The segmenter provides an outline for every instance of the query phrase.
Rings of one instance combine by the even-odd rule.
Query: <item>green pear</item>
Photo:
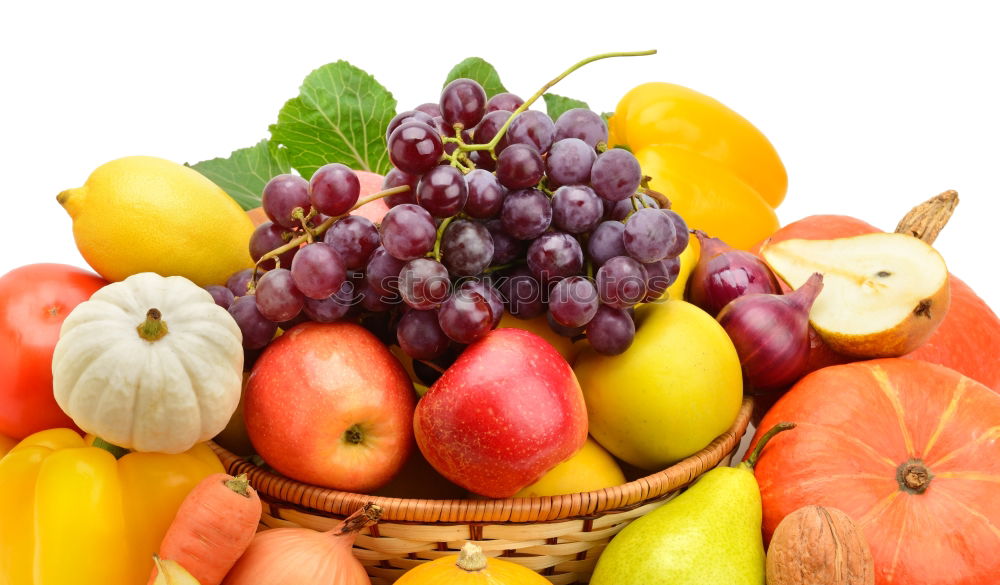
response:
[[[753,473],[753,466],[764,444],[776,433],[793,427],[792,423],[781,423],[762,437],[753,453],[747,460],[734,467],[718,467],[705,473],[685,491],[655,510],[635,520],[614,537],[599,558],[590,585],[763,585],[765,581],[765,557],[761,529],[762,512],[760,490]]]

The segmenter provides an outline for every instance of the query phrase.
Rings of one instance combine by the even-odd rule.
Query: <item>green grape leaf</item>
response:
[[[471,57],[464,60],[451,69],[442,87],[454,80],[460,78],[468,78],[477,81],[484,89],[488,98],[507,91],[494,67],[480,57]]]
[[[396,101],[391,93],[366,72],[342,60],[321,67],[310,73],[303,82],[298,97],[288,100],[279,112],[278,122],[270,127],[273,140],[286,148],[291,165],[308,180],[319,166],[329,163],[342,163],[354,169],[384,174],[391,168],[384,137],[385,129],[396,113]]]
[[[290,172],[291,168],[286,151],[268,140],[263,140],[253,146],[236,150],[227,158],[216,158],[199,162],[189,166],[214,182],[225,191],[245,210],[260,206],[262,189],[273,176]]]
[[[568,110],[576,108],[582,108],[589,109],[588,105],[582,101],[562,96],[555,94],[547,93],[542,96],[546,104],[547,114],[553,121],[557,120],[559,116]]]

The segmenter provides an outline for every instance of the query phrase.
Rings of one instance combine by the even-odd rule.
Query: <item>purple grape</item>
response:
[[[473,164],[477,169],[481,169],[487,171],[494,171],[496,167],[496,161],[488,151],[482,150],[470,151],[469,155],[468,155]]]
[[[485,114],[487,100],[485,91],[479,83],[471,79],[461,78],[454,80],[447,85],[442,92],[440,100],[440,108],[442,116],[449,126],[460,124],[465,128],[471,128],[477,124]]]
[[[261,200],[261,205],[267,217],[280,226],[287,228],[300,227],[300,221],[292,216],[295,208],[301,208],[304,217],[311,209],[309,193],[309,183],[300,176],[289,174],[281,174],[270,179],[263,189]]]
[[[504,306],[503,299],[499,292],[486,280],[481,279],[464,280],[458,288],[464,291],[477,293],[487,300],[490,306],[492,316],[491,329],[497,327],[504,313]]]
[[[647,292],[642,302],[651,302],[660,298],[670,285],[674,283],[679,275],[680,265],[680,260],[676,257],[660,260],[655,262],[643,264],[647,274],[647,280],[646,284]]]
[[[501,220],[505,231],[514,238],[522,240],[532,240],[544,233],[551,223],[552,211],[549,199],[543,192],[536,189],[524,189],[509,192],[505,198],[501,210]]]
[[[509,145],[522,144],[534,147],[539,153],[544,154],[548,151],[553,142],[554,130],[554,125],[551,119],[545,113],[535,110],[528,110],[519,114],[513,121],[509,127],[505,137]]]
[[[438,319],[438,314],[436,310],[412,310],[405,313],[399,321],[396,330],[396,337],[399,345],[407,355],[416,360],[430,360],[443,355],[451,342],[441,329]]]
[[[546,309],[542,293],[542,286],[526,266],[521,266],[514,269],[500,280],[498,288],[507,310],[512,316],[522,319],[529,319],[544,313]]]
[[[686,248],[689,242],[690,233],[687,225],[683,218],[677,213],[668,209],[660,211],[670,219],[675,229],[675,239],[673,244],[668,250],[665,255],[666,258],[671,258],[679,256]]]
[[[380,246],[371,255],[365,269],[365,281],[378,292],[384,294],[395,294],[398,290],[399,274],[405,263],[389,254],[384,247]]]
[[[330,163],[319,168],[313,175],[309,182],[312,207],[328,216],[339,216],[348,212],[357,203],[360,193],[360,182],[357,175],[347,166],[339,163]]]
[[[592,111],[584,108],[576,108],[565,111],[557,120],[554,125],[555,130],[554,137],[556,141],[568,138],[576,138],[582,140],[592,149],[599,143],[608,141],[608,128],[599,115]]]
[[[435,167],[440,159],[444,151],[442,140],[436,129],[422,122],[405,122],[395,129],[388,139],[388,149],[390,160],[394,166],[410,174],[421,174]]]
[[[569,233],[578,234],[591,231],[601,221],[604,209],[602,201],[593,190],[585,186],[564,186],[558,188],[554,194],[551,202],[553,215],[552,222],[554,226]]]
[[[487,113],[500,110],[505,110],[509,112],[513,112],[524,103],[523,99],[513,93],[505,92],[494,95],[486,102],[486,109]]]
[[[601,305],[591,321],[586,327],[587,338],[592,348],[598,353],[605,355],[617,355],[626,351],[634,339],[635,333],[635,325],[633,319],[623,310],[610,307],[606,305]]]
[[[322,242],[314,242],[303,247],[296,255],[292,262],[290,270],[292,279],[297,289],[308,298],[321,299],[328,297],[338,291],[346,279],[347,274],[345,265],[339,253],[329,244]]]
[[[675,245],[676,237],[674,223],[663,211],[658,209],[644,208],[631,215],[628,219],[623,234],[623,240],[625,248],[630,256],[642,263],[653,262],[662,259]]]
[[[296,287],[289,269],[279,268],[266,272],[257,282],[255,296],[258,309],[263,316],[269,320],[278,323],[290,320],[299,314],[303,306],[305,296]]]
[[[367,282],[363,282],[359,288],[359,292],[357,299],[361,308],[367,311],[372,312],[379,313],[391,310],[397,304],[399,299],[397,295],[391,294],[386,295],[376,290]]]
[[[449,224],[442,235],[441,244],[442,261],[452,275],[457,276],[473,276],[480,273],[489,266],[493,258],[494,250],[493,240],[487,228],[480,223],[468,220],[456,220]]]
[[[531,244],[527,253],[527,264],[532,273],[543,283],[553,280],[578,274],[583,266],[583,254],[580,244],[572,235],[562,232],[549,232],[542,235]]]
[[[438,319],[441,329],[449,338],[458,343],[469,344],[480,338],[491,330],[493,318],[491,305],[483,295],[477,292],[459,289],[444,302],[438,311]]]
[[[591,169],[591,185],[597,194],[608,201],[620,201],[634,195],[640,184],[642,177],[640,166],[637,160],[633,154],[623,149],[613,148],[598,156]]]
[[[468,186],[468,197],[463,211],[471,217],[483,219],[494,217],[500,212],[507,190],[498,182],[495,175],[483,169],[475,169],[465,175],[465,180]]]
[[[551,312],[546,314],[546,319],[551,330],[560,336],[572,339],[584,333],[584,327],[568,327],[561,324],[554,319]]]
[[[441,117],[441,110],[439,104],[435,103],[428,102],[420,105],[413,109],[425,113],[432,117]]]
[[[516,144],[504,149],[498,157],[496,175],[499,182],[504,186],[510,189],[519,189],[534,186],[540,181],[545,172],[544,162],[538,151],[532,146],[521,144]]]
[[[594,317],[599,305],[599,301],[596,287],[592,281],[583,276],[571,276],[557,282],[553,287],[550,293],[548,308],[550,317],[557,323],[565,327],[574,328],[583,327]]]
[[[580,139],[574,138],[567,138],[553,143],[546,158],[546,172],[551,186],[586,184],[590,182],[592,167],[597,157],[595,150]]]
[[[403,301],[412,308],[420,310],[427,310],[437,307],[449,296],[451,286],[448,271],[441,263],[429,258],[417,258],[406,263],[399,273],[399,291]]]
[[[641,301],[646,295],[647,274],[642,264],[627,256],[617,256],[606,261],[598,270],[596,276],[596,283],[600,299],[603,303],[612,307],[621,309],[632,306]]]
[[[346,316],[355,302],[354,283],[348,278],[337,292],[324,299],[316,299],[306,298],[304,302],[303,313],[312,320],[319,323],[330,323],[338,321]]]
[[[257,226],[252,233],[249,240],[249,251],[252,261],[257,262],[264,255],[287,244],[289,240],[284,239],[283,235],[287,230],[272,222],[266,221]],[[277,260],[281,267],[289,267],[298,249],[294,247],[277,256]],[[275,257],[260,264],[261,269],[270,270],[276,267]]]
[[[473,142],[476,144],[488,144],[496,135],[498,131],[504,124],[511,115],[511,111],[501,110],[488,112],[475,128],[473,135]],[[503,149],[499,144],[494,152],[499,152]],[[505,142],[502,138],[500,144]]]
[[[336,249],[348,270],[358,270],[364,267],[372,253],[380,245],[380,237],[377,229],[372,222],[363,216],[349,215],[333,223],[324,235],[324,241]]]
[[[401,112],[394,116],[387,126],[385,136],[387,141],[393,131],[405,122],[421,122],[433,126],[433,122],[434,116],[422,111],[414,109]]]
[[[502,222],[498,219],[487,221],[485,225],[491,236],[494,247],[494,251],[491,265],[500,265],[509,263],[524,254],[525,250],[525,246],[523,242],[512,237],[503,230]]]
[[[216,285],[211,285],[204,287],[211,295],[216,304],[224,309],[228,309],[231,305],[235,297],[234,293],[231,290],[224,286]]]
[[[416,198],[419,205],[428,211],[434,216],[442,218],[452,216],[460,212],[465,205],[468,195],[468,187],[464,176],[457,168],[440,164],[424,174],[417,185]]]
[[[271,341],[277,329],[277,325],[262,315],[258,309],[255,295],[238,296],[227,310],[239,326],[242,334],[243,346],[248,349],[259,349],[264,347]]]
[[[250,268],[236,272],[227,279],[226,286],[230,291],[232,291],[235,297],[240,297],[248,294],[248,286],[253,277],[254,269]]]
[[[380,228],[380,233],[382,244],[386,251],[396,258],[405,261],[424,256],[433,249],[437,237],[435,223],[429,212],[421,206],[412,204],[403,204],[390,209],[383,218]]]
[[[392,168],[384,177],[382,188],[384,190],[405,185],[410,187],[409,191],[404,192],[391,195],[385,198],[386,205],[390,208],[407,203],[416,204],[416,187],[420,178],[420,174],[411,174],[396,168]]]
[[[606,221],[599,224],[591,233],[587,243],[587,252],[593,264],[597,266],[603,265],[608,260],[617,256],[626,256],[627,252],[624,247],[623,234],[625,227],[620,221]]]

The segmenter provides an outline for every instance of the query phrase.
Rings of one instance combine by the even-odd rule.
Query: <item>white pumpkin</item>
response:
[[[71,311],[63,323],[52,360],[53,388],[56,401],[81,429],[115,445],[138,451],[179,453],[215,436],[226,427],[240,400],[243,363],[242,333],[229,312],[216,304],[209,292],[181,276],[162,277],[154,273],[140,273],[104,287]]]

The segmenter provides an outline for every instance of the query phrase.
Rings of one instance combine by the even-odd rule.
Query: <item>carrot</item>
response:
[[[256,531],[261,515],[261,503],[255,490],[250,487],[245,474],[235,478],[222,472],[205,477],[186,497],[161,542],[159,553],[160,558],[176,561],[195,577],[201,585],[219,585],[232,567],[249,545]],[[156,576],[155,568],[149,581],[151,585]]]

